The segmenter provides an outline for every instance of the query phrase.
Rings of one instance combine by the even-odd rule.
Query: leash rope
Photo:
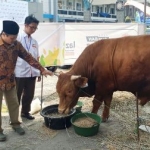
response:
[[[43,97],[43,75],[40,76],[42,76],[41,81],[41,111],[42,109]]]
[[[137,114],[137,128],[136,126],[137,130],[138,140],[139,143],[139,115],[138,111],[139,113],[138,100],[138,93],[136,91],[136,108],[137,112],[136,110]]]

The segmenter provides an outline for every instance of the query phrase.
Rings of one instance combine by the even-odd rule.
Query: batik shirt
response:
[[[15,86],[15,80],[14,71],[17,59],[19,57],[23,59],[29,63],[29,64],[37,69],[39,69],[42,73],[44,70],[44,69],[35,58],[32,57],[24,48],[20,42],[16,41],[13,44],[9,45],[5,44],[1,38],[0,36],[0,89],[1,91],[10,90],[11,88]]]

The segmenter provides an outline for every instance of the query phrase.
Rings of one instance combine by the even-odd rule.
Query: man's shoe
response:
[[[20,135],[24,135],[25,134],[25,130],[20,126],[16,126],[18,127],[12,127],[14,130],[16,132]]]
[[[1,132],[0,133],[0,143],[2,141],[6,141],[6,135]]]
[[[32,114],[28,113],[21,113],[21,117],[23,117],[27,119],[32,120],[36,118],[30,115]]]

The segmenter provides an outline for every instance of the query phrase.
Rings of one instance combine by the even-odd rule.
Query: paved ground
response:
[[[26,134],[22,136],[20,136],[13,131],[9,124],[9,117],[7,112],[6,114],[6,109],[3,104],[3,111],[4,111],[2,120],[3,122],[4,133],[7,135],[7,142],[0,142],[0,150],[78,150],[125,150],[138,149],[133,147],[137,143],[136,136],[133,132],[135,128],[135,121],[131,120],[131,122],[127,121],[123,115],[124,115],[130,116],[134,107],[128,110],[129,106],[132,106],[131,104],[127,107],[129,99],[135,99],[132,95],[126,93],[122,96],[119,92],[115,97],[119,98],[121,106],[117,101],[117,105],[113,106],[120,109],[122,105],[121,100],[127,100],[122,110],[116,112],[111,109],[111,117],[107,123],[101,123],[98,134],[94,136],[90,137],[82,137],[77,135],[74,131],[73,126],[67,129],[61,130],[52,130],[44,126],[44,119],[39,113],[35,114],[35,120],[31,121],[24,119],[23,120],[22,126],[25,128]],[[43,102],[45,106],[49,106],[51,104],[58,103],[58,99],[56,91],[56,87],[57,77],[53,76],[54,77],[48,77],[43,79],[43,92],[42,96]],[[37,98],[41,99],[41,82],[36,84],[35,100]],[[86,98],[85,101],[87,102],[86,107],[90,112],[91,104],[91,99]],[[98,114],[100,115],[101,113],[99,110]],[[144,141],[149,138],[146,137]],[[83,108],[83,112],[84,110],[86,108]],[[129,114],[127,113],[129,110]],[[127,130],[130,129],[132,130]],[[123,110],[123,114],[122,113]]]
[[[26,130],[26,134],[22,136],[20,136],[13,131],[9,124],[9,118],[8,113],[4,112],[2,120],[3,122],[4,133],[7,135],[7,141],[5,142],[1,142],[0,145],[0,150],[73,150],[77,149],[82,150],[93,150],[97,149],[98,145],[100,145],[104,143],[100,143],[96,140],[96,136],[92,138],[87,138],[81,137],[74,133],[74,131],[73,127],[67,128],[69,129],[59,130],[52,130],[46,127],[43,123],[44,123],[44,119],[40,114],[40,113],[35,114],[36,119],[32,121],[27,121],[29,120],[24,119],[22,125],[25,129]],[[49,105],[51,102],[54,103],[58,103],[58,97],[57,99],[55,95],[53,100],[53,93],[55,93],[56,89],[55,88],[57,80],[57,76],[54,76],[52,77],[43,78],[43,100],[45,105]],[[41,82],[36,84],[36,89],[35,98],[37,98],[41,99]],[[49,96],[50,96],[52,99],[49,99]],[[6,110],[4,108],[4,111],[8,111]]]

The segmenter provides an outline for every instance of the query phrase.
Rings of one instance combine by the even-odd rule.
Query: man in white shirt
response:
[[[27,62],[20,58],[18,58],[15,70],[16,83],[18,100],[19,100],[19,105],[22,101],[22,105],[21,116],[31,120],[35,118],[29,113],[30,111],[31,102],[32,102],[34,95],[36,79],[36,77],[38,77],[38,81],[40,81],[40,74],[39,70],[36,69],[29,65]],[[38,45],[37,41],[34,39],[33,39],[31,35],[35,32],[39,23],[39,22],[34,16],[30,15],[25,18],[25,26],[23,31],[19,33],[17,40],[21,42],[23,46],[26,50],[29,53],[37,60],[39,60],[39,56]]]

